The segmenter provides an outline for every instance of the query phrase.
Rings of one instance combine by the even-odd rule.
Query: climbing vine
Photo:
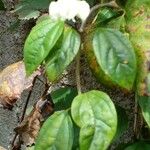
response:
[[[150,126],[150,51],[150,15],[150,0],[118,0],[114,1],[104,0],[93,0],[89,1],[71,0],[60,0],[56,1],[48,0],[20,0],[12,12],[18,14],[19,19],[36,19],[35,25],[31,30],[24,44],[23,56],[23,60],[7,67],[0,74],[0,101],[3,106],[8,109],[12,108],[14,103],[20,98],[22,92],[30,86],[31,92],[35,81],[39,75],[43,75],[46,79],[45,90],[41,99],[37,101],[32,110],[29,114],[25,116],[26,109],[30,95],[28,97],[24,112],[19,126],[15,128],[16,134],[12,143],[12,149],[20,149],[22,144],[31,147],[28,149],[43,150],[49,149],[64,150],[78,149],[85,150],[104,150],[108,149],[110,145],[117,140],[128,127],[128,118],[123,108],[115,105],[107,93],[94,89],[90,91],[82,91],[82,85],[80,81],[80,64],[81,54],[84,54],[90,67],[98,82],[112,89],[117,88],[126,93],[135,92],[135,120],[134,124],[135,138],[134,144],[121,145],[120,149],[131,150],[150,150],[149,140],[145,140],[140,129],[138,130],[136,126],[137,120],[137,114],[142,115],[149,129]],[[74,59],[76,63],[75,69],[76,87],[67,87],[58,89],[49,93],[50,86],[60,80],[64,72]]]

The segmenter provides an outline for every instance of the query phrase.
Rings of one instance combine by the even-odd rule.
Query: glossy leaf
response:
[[[80,129],[74,122],[73,120],[74,135],[73,145],[72,150],[79,150],[79,137]]]
[[[56,112],[48,119],[47,120],[42,127],[38,137],[37,142],[36,140],[35,150],[47,150],[45,149],[54,150],[54,149],[61,150],[71,150],[73,143],[73,127],[71,119],[67,111],[58,111],[60,112]]]
[[[102,135],[100,130],[99,131],[95,129],[99,129],[101,128],[95,128],[93,124],[93,126],[91,125],[87,125],[86,127],[86,125],[82,127],[80,133],[80,140],[79,138],[80,142],[80,150],[93,150],[91,149],[97,150],[101,148],[103,149],[102,147],[102,143],[101,144],[100,140],[102,141],[103,139],[102,140]],[[93,137],[96,136],[97,138],[97,139]]]
[[[138,96],[137,99],[138,97],[138,101],[141,108],[142,114],[149,127],[150,127],[150,97],[144,96]]]
[[[40,14],[40,10],[43,10],[48,9],[49,5],[52,0],[41,0],[43,1],[39,0],[20,0],[18,4],[15,7],[14,13],[15,12],[19,15],[19,19],[26,19],[28,20],[32,18],[36,19]]]
[[[98,14],[95,22],[95,26],[98,27],[110,28],[117,29],[121,31],[125,32],[125,19],[124,17],[125,11],[121,9],[111,8],[112,7],[108,8],[104,7],[106,8],[101,9]]]
[[[98,13],[96,17],[96,20],[95,21],[98,26],[102,26],[107,24],[106,23],[115,18],[120,16],[121,14],[122,16],[123,11],[119,9],[120,10],[109,7],[107,8],[108,7],[103,7],[105,8],[101,8]]]
[[[118,140],[125,131],[127,130],[128,126],[128,117],[124,109],[119,106],[116,106],[117,115],[118,117],[117,116],[118,120],[117,129],[116,134],[113,140],[114,141]]]
[[[112,102],[108,96],[104,93],[99,91],[91,91],[86,93],[78,95],[74,100],[71,107],[71,112],[73,119],[78,126],[81,127],[80,136],[80,149],[83,150],[88,150],[86,149],[93,150],[105,150],[109,145],[115,134],[117,125],[117,116],[115,108]]]
[[[71,104],[76,95],[78,94],[77,89],[73,88],[65,87],[67,88],[61,88],[55,91],[51,92],[51,96],[54,104],[55,106],[55,111],[60,110],[64,110],[72,106],[71,105]]]
[[[134,82],[136,74],[136,59],[134,51],[130,42],[126,36],[124,35],[119,31],[114,29],[104,28],[99,28],[94,32],[93,41],[93,48],[96,58],[97,61],[99,65],[103,71],[110,79],[121,87],[129,90],[132,89]]]
[[[95,2],[95,0],[86,0],[91,7],[94,6]]]
[[[64,31],[64,33],[62,39],[62,43],[60,47],[55,54],[50,60],[47,64],[46,67],[46,73],[48,77],[49,81],[56,81],[66,68],[73,60],[78,52],[80,47],[80,36],[75,30],[70,27],[66,27]]]
[[[36,20],[36,24],[42,23],[41,22],[46,20],[50,18],[49,14],[45,14],[41,16]]]
[[[49,20],[51,19],[46,19],[35,26],[30,33],[25,43],[24,50],[24,58],[27,75],[30,75],[33,71],[37,69],[37,68],[42,62],[46,57],[54,46],[61,35],[63,31],[64,27],[64,23],[60,21],[56,21],[56,22]]]
[[[138,142],[137,142],[131,145],[124,149],[125,150],[150,150],[150,144],[142,141]]]
[[[5,10],[4,4],[2,0],[0,0],[0,10]]]

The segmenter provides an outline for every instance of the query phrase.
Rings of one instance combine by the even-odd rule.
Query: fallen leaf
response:
[[[6,149],[0,146],[0,150],[6,150]]]
[[[49,97],[46,97],[46,98],[44,101],[42,97],[35,105],[33,109],[29,115],[25,117],[24,121],[14,130],[20,135],[20,139],[23,144],[27,146],[30,146],[34,144],[35,142],[35,140],[43,123],[47,118],[49,116],[53,113],[54,109],[52,108],[54,107],[52,101],[48,100]]]
[[[20,97],[23,90],[30,88],[32,85],[33,80],[35,76],[40,75],[40,71],[35,71],[30,77],[26,77],[26,73],[25,68],[23,61],[20,61],[16,63],[10,65],[0,72],[0,103],[6,108],[7,108],[11,109],[13,105]]]

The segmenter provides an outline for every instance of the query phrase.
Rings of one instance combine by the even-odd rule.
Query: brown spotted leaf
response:
[[[16,63],[10,65],[0,72],[0,104],[7,108],[11,108],[16,101],[16,100],[20,98],[21,94],[23,91],[24,90],[30,88],[32,85],[33,80],[35,76],[40,75],[40,71],[38,71],[34,72],[31,76],[27,78],[26,76],[25,67],[23,61],[20,61]]]
[[[29,146],[30,146],[35,143],[35,140],[38,134],[43,122],[47,119],[47,117],[53,113],[53,103],[49,101],[46,99],[47,100],[40,99],[35,105],[33,109],[29,115],[25,117],[24,121],[16,128],[15,127],[15,131],[19,134],[21,142],[23,142],[24,145]]]
[[[138,72],[137,77],[136,88],[138,95],[143,96],[150,96],[150,1],[148,0],[134,0],[132,1],[127,1],[126,10],[126,20],[127,24],[126,28],[129,33],[130,37],[130,41],[132,42],[134,48],[137,55],[138,67]]]

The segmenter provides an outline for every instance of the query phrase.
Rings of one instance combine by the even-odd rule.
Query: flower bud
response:
[[[49,14],[52,19],[56,20],[60,19],[61,20],[70,20],[75,21],[75,17],[77,16],[78,17],[83,21],[87,18],[90,12],[90,8],[89,4],[85,1],[75,0],[59,0],[56,2],[51,2],[49,8]]]

